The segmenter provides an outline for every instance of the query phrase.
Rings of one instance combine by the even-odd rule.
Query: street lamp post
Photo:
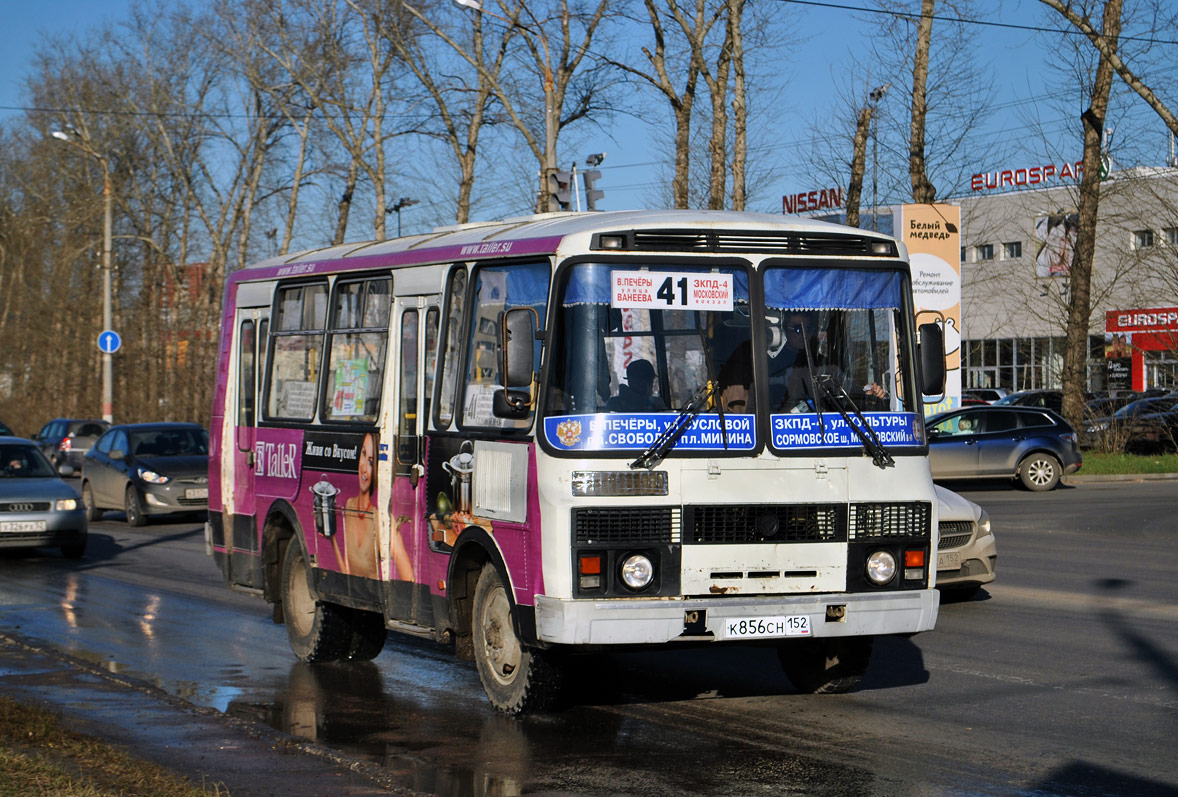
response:
[[[543,209],[552,212],[560,210],[559,204],[549,190],[549,178],[557,169],[556,158],[557,114],[553,76],[548,42],[541,26],[525,3],[520,6],[531,18],[537,32],[515,20],[510,19],[483,8],[479,0],[453,0],[457,5],[468,8],[480,13],[487,14],[538,38],[544,53],[543,76],[545,131],[544,157],[539,189]]]
[[[873,106],[871,121],[873,174],[872,181],[872,213],[873,217],[872,228],[878,232],[878,201],[877,197],[878,167],[878,153],[877,118],[879,103],[890,86],[889,83],[871,90],[869,97]]]
[[[93,149],[88,140],[71,128],[69,133],[54,130],[51,135],[76,147],[99,161],[102,166],[104,179],[103,190],[104,213],[102,266],[103,284],[103,333],[112,329],[112,222],[113,216],[111,174],[108,159]],[[104,348],[102,352],[102,418],[108,422],[113,422],[113,374],[112,353]]]
[[[401,237],[402,233],[401,218],[401,211],[405,208],[419,203],[419,200],[404,197],[400,197],[394,205],[386,208],[386,215],[395,212],[397,215],[397,224],[398,228],[397,237]]]

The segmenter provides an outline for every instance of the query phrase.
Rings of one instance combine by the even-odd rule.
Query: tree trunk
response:
[[[1100,196],[1100,162],[1103,127],[1115,68],[1103,52],[1099,59],[1089,107],[1081,116],[1084,137],[1083,170],[1079,192],[1078,235],[1070,272],[1071,293],[1069,299],[1063,384],[1063,415],[1076,428],[1082,428],[1085,391],[1087,386],[1088,344],[1091,308],[1091,282]],[[1103,17],[1103,39],[1114,53],[1121,28],[1122,0],[1107,0]]]
[[[853,142],[853,152],[850,177],[846,199],[846,225],[853,227],[860,227],[860,212],[862,188],[864,178],[866,157],[866,145],[873,115],[873,104],[867,104],[860,110]]]
[[[935,189],[928,178],[925,154],[925,130],[927,111],[927,85],[931,36],[935,4],[935,0],[922,0],[922,10],[918,28],[917,44],[914,60],[909,159],[913,203],[931,203],[935,201]]]
[[[747,199],[746,173],[747,157],[747,128],[748,118],[746,80],[743,56],[743,39],[742,35],[743,11],[746,0],[728,0],[728,22],[732,40],[732,55],[734,75],[732,110],[733,114],[733,134],[732,171],[733,184],[732,195],[732,209],[742,211],[746,209]]]

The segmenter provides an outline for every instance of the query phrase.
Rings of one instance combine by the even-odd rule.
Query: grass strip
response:
[[[1080,475],[1122,475],[1164,473],[1178,473],[1178,454],[1173,453],[1150,455],[1115,454],[1086,451],[1083,455],[1083,465],[1079,471]]]
[[[52,794],[67,797],[99,797],[114,796],[171,797],[187,795],[193,797],[228,796],[229,792],[219,785],[196,788],[186,779],[155,764],[135,758],[117,747],[65,728],[55,713],[0,696],[0,797]]]

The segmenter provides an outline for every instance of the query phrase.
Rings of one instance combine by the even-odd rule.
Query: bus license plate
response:
[[[208,487],[203,488],[190,488],[185,490],[185,499],[207,499],[208,495]]]
[[[808,615],[795,615],[785,616],[730,618],[725,619],[725,639],[794,636],[807,636],[812,634]]]
[[[46,523],[43,519],[39,521],[0,521],[0,532],[38,532],[46,530]]]

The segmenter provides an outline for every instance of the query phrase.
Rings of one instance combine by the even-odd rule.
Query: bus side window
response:
[[[425,338],[424,406],[420,415],[423,424],[427,424],[430,417],[431,402],[433,394],[438,356],[438,337],[440,313],[437,307],[430,307],[426,313]]]
[[[238,393],[238,427],[251,427],[255,425],[256,367],[256,347],[255,324],[254,319],[246,319],[241,322],[239,342],[239,369],[240,381]]]
[[[399,464],[412,465],[417,461],[417,417],[418,353],[418,312],[414,310],[406,310],[402,315],[400,335],[400,360],[401,364],[398,382],[400,391],[397,434],[397,459]]]
[[[335,283],[329,345],[329,357],[325,400],[320,416],[327,420],[375,420],[379,411],[384,372],[392,283],[389,277]]]
[[[441,376],[437,402],[437,424],[439,429],[447,429],[453,421],[458,379],[458,371],[461,366],[461,356],[463,336],[462,324],[464,316],[467,279],[466,268],[461,265],[456,265],[451,272],[447,289],[445,313],[444,346],[440,361]]]
[[[327,311],[327,283],[303,283],[280,288],[276,304],[277,317],[270,332],[272,344],[267,370],[267,396],[266,417],[309,421],[314,419],[317,389]]]
[[[467,368],[462,405],[462,426],[525,429],[531,425],[532,418],[508,419],[494,416],[493,398],[500,385],[498,344],[500,340],[499,320],[506,311],[519,307],[533,308],[540,319],[545,319],[551,273],[549,263],[545,262],[479,266],[473,276],[471,331],[467,340]],[[541,347],[539,340],[533,343],[533,373],[539,370]]]

